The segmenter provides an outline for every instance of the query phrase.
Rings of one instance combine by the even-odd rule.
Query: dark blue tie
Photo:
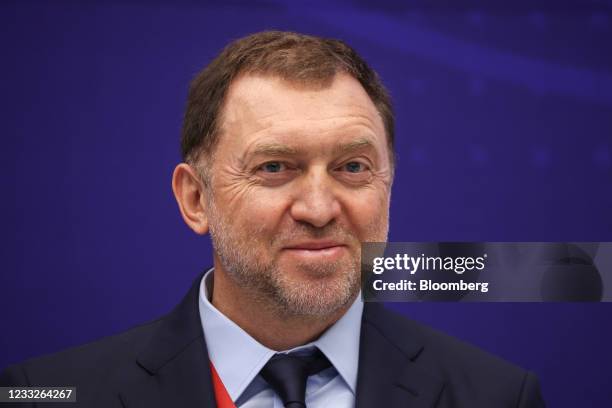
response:
[[[305,396],[306,384],[308,376],[313,375],[331,366],[329,361],[320,350],[317,349],[312,355],[304,356],[300,356],[293,354],[275,354],[268,362],[261,371],[262,376],[282,400],[285,408],[305,408]]]

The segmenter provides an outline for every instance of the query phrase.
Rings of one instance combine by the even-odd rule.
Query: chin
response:
[[[285,296],[280,305],[285,314],[296,316],[312,317],[323,318],[335,315],[340,310],[347,306],[354,296],[347,297],[347,296],[338,297],[336,293],[333,297],[324,296],[318,291],[315,293],[306,293],[303,291],[295,296]]]
[[[286,275],[277,284],[277,298],[283,309],[294,315],[315,316],[322,317],[331,315],[341,309],[353,300],[359,291],[359,277],[348,273],[351,267],[343,269],[331,271],[312,270],[297,272],[298,276],[293,277]]]

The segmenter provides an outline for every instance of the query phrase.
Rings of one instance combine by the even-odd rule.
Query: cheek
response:
[[[282,197],[277,197],[269,192],[265,194],[252,194],[246,195],[232,205],[232,209],[228,214],[230,221],[234,220],[235,224],[244,226],[243,230],[252,234],[261,234],[265,235],[274,233],[282,220],[287,208],[287,200]],[[252,235],[250,239],[257,239],[257,235]]]
[[[244,175],[237,173],[230,165],[219,170],[214,187],[215,192],[214,196],[216,204],[224,219],[236,230],[246,234],[252,234],[260,233],[266,230],[273,229],[281,217],[287,205],[287,199],[286,194],[257,186]],[[253,235],[246,238],[253,239]]]
[[[374,240],[379,241],[386,237],[388,226],[389,200],[388,195],[379,191],[373,190],[367,190],[358,195],[354,195],[345,200],[349,220],[356,229],[359,241],[370,241]]]

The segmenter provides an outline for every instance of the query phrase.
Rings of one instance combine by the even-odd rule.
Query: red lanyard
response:
[[[236,407],[228,393],[215,368],[211,361],[210,366],[211,370],[214,389],[215,397],[217,405],[217,408],[236,408]]]

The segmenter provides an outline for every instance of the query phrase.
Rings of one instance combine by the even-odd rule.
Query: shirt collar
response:
[[[212,277],[213,268],[204,275],[200,285],[199,308],[204,335],[210,359],[219,375],[231,399],[236,401],[268,361],[276,352],[259,343],[246,332],[214,307],[208,298],[208,283]],[[316,346],[324,353],[354,394],[356,389],[358,365],[359,342],[363,304],[359,295],[347,312],[318,339],[310,343],[282,352],[291,352]]]

